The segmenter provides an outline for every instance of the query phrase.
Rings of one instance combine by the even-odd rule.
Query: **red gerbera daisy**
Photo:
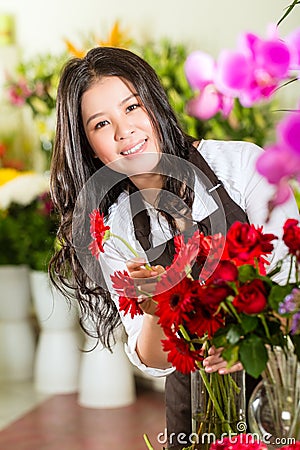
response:
[[[129,298],[125,296],[120,296],[119,299],[119,311],[124,311],[124,315],[130,313],[131,317],[132,318],[137,315],[142,315],[143,313],[136,300],[134,299]]]
[[[93,240],[88,247],[91,252],[93,256],[98,257],[100,252],[104,252],[103,246],[103,242],[108,238],[110,227],[104,225],[104,214],[100,214],[99,210],[95,209],[89,214],[90,220],[90,233]]]
[[[197,366],[196,362],[202,360],[203,358],[200,350],[197,351],[191,350],[189,344],[182,339],[174,335],[171,337],[170,335],[169,339],[162,340],[163,350],[168,352],[168,361],[179,371],[185,374],[189,374],[191,372],[196,370]]]
[[[137,302],[137,291],[135,286],[134,279],[130,277],[127,271],[116,271],[111,277],[113,287],[119,295],[119,310],[124,311],[124,315],[130,313],[132,319],[136,315],[140,315],[144,313],[139,306]]]
[[[193,315],[190,316],[189,320],[186,324],[186,327],[191,335],[196,335],[201,338],[204,336],[208,336],[208,338],[213,337],[215,333],[220,327],[224,326],[224,318],[222,313],[213,312],[208,308],[204,307],[200,302],[195,306]]]
[[[161,279],[157,284],[155,295],[154,294],[153,299],[157,304],[157,314],[159,317],[159,322],[163,328],[169,329],[173,326],[177,327],[188,319],[188,313],[192,311],[194,307],[194,302],[197,295],[197,289],[198,283],[185,277],[179,283],[175,273],[173,273],[174,277],[173,284],[169,273],[162,276]]]

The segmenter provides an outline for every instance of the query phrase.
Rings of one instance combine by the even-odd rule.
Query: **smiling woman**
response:
[[[53,201],[60,215],[59,239],[60,245],[50,264],[51,279],[67,296],[76,298],[80,306],[81,322],[87,334],[98,339],[103,346],[115,351],[118,326],[121,321],[125,329],[125,348],[130,361],[147,375],[166,376],[167,433],[173,436],[172,444],[177,445],[182,434],[190,435],[192,423],[190,405],[190,375],[178,371],[163,350],[161,341],[166,337],[158,321],[156,305],[152,298],[153,290],[157,288],[157,276],[170,265],[176,252],[176,236],[186,239],[198,229],[203,235],[224,234],[236,222],[248,222],[264,226],[264,232],[279,235],[283,224],[288,217],[299,218],[296,204],[293,198],[266,223],[267,204],[274,191],[255,170],[255,161],[263,150],[250,142],[206,140],[188,135],[182,130],[157,74],[148,63],[130,51],[112,47],[98,47],[89,51],[84,58],[74,58],[67,63],[61,75],[57,99],[57,125],[51,172],[51,190]],[[142,287],[139,305],[143,313],[135,317],[128,316],[118,309],[124,297],[116,290],[111,277],[117,270],[129,278],[138,278],[137,285]],[[89,214],[96,209],[100,212],[104,227],[110,227],[111,233],[123,239],[107,239],[103,245],[105,251],[95,259],[90,252]],[[211,347],[203,364],[208,375],[215,372],[222,376],[242,369],[240,362],[235,362],[229,369],[221,354],[222,350]],[[283,242],[277,242],[270,261],[270,271],[286,251]],[[168,285],[170,289],[181,280],[177,272]],[[138,256],[133,262],[131,247]],[[170,329],[177,331],[175,322]],[[284,269],[279,276],[285,277]]]

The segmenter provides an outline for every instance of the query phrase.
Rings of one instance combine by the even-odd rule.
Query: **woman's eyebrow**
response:
[[[104,114],[104,112],[98,112],[89,117],[86,123],[86,126],[94,119]],[[132,98],[137,97],[138,95],[137,93],[133,93],[121,101],[120,106],[124,105],[126,102]]]

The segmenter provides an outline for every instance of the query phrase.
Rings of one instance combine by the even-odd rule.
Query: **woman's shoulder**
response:
[[[237,174],[242,171],[251,172],[255,171],[256,160],[263,151],[263,149],[254,143],[246,141],[238,141],[208,140],[202,140],[198,146],[198,150],[212,168],[218,172],[224,173],[224,175],[228,173]]]
[[[252,155],[255,157],[263,151],[259,146],[252,142],[247,141],[231,140],[226,141],[224,140],[219,140],[207,139],[209,140],[202,139],[198,145],[198,149],[203,156],[215,155],[218,157],[222,157],[227,158],[234,157],[240,154]]]

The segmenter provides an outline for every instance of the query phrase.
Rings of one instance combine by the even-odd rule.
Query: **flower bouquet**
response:
[[[209,397],[207,413],[210,419],[214,415],[218,418],[215,428],[210,431],[217,437],[225,434],[229,435],[246,430],[238,428],[241,413],[230,400],[228,408],[224,403],[224,397],[228,398],[239,389],[231,375],[206,374],[202,362],[207,348],[212,345],[223,348],[222,355],[228,362],[228,368],[240,360],[246,372],[256,378],[266,370],[269,357],[267,348],[272,349],[279,347],[286,353],[290,352],[289,341],[293,344],[293,352],[300,360],[299,304],[289,300],[299,294],[298,266],[300,259],[300,228],[297,220],[287,219],[283,229],[283,239],[287,247],[287,258],[291,261],[285,284],[280,285],[273,279],[282,269],[284,261],[279,261],[276,267],[267,275],[266,269],[268,265],[267,256],[271,254],[274,247],[272,241],[276,240],[278,236],[263,233],[262,227],[236,222],[229,230],[226,237],[220,234],[206,236],[197,230],[192,237],[185,241],[182,235],[174,237],[175,249],[174,261],[158,279],[153,299],[157,305],[156,314],[166,336],[162,342],[163,348],[168,354],[168,360],[178,370],[184,373],[199,372]],[[137,299],[142,292],[127,272],[116,271],[111,277],[114,288],[119,295],[119,309],[132,317],[143,313],[139,306]],[[109,227],[104,226],[103,217],[97,210],[92,213],[91,233],[93,238],[90,249],[96,257],[104,249],[103,244],[110,234]],[[206,419],[201,417],[197,421],[197,435],[201,433]],[[283,312],[283,305],[292,303],[293,307]],[[197,275],[193,274],[195,266]],[[289,324],[293,321],[292,330]]]

